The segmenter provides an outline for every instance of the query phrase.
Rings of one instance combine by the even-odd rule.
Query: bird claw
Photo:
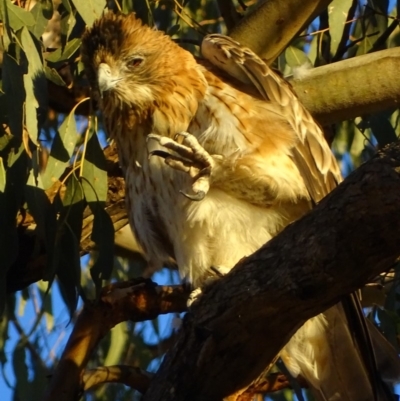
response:
[[[159,135],[151,134],[147,135],[147,141],[151,140],[155,140],[163,147],[175,153],[174,154],[161,150],[156,150],[149,152],[149,158],[156,156],[163,158],[165,163],[169,166],[179,171],[185,172],[191,176],[193,180],[192,187],[194,194],[190,194],[180,189],[180,193],[192,201],[200,201],[204,199],[210,188],[210,183],[211,173],[215,163],[214,159],[198,142],[194,136],[186,132],[176,133],[173,139]],[[181,137],[183,142],[177,142]]]
[[[191,195],[181,190],[179,192],[187,198],[193,201],[200,201],[204,199],[206,194],[204,191],[200,191],[195,194],[196,195]]]

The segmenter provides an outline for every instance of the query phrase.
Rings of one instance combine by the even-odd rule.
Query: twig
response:
[[[145,393],[150,384],[153,374],[135,367],[123,365],[114,365],[116,366],[100,367],[85,371],[82,377],[82,382],[81,386],[84,392],[97,385],[105,383],[122,383],[142,393]]]

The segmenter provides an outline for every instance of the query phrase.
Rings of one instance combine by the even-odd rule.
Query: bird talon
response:
[[[174,136],[174,140],[177,141],[178,141],[179,137],[186,138],[187,138],[189,134],[186,132],[178,132],[180,133],[176,133]]]
[[[155,150],[150,152],[149,151],[148,159],[149,159],[153,156],[157,156],[162,158],[165,159],[171,156],[169,153],[161,150]]]
[[[191,195],[181,190],[179,192],[187,198],[193,201],[200,201],[204,199],[206,194],[204,191],[198,191],[195,195]]]
[[[155,140],[159,142],[160,141],[160,137],[159,135],[150,133],[150,134],[147,135],[146,140],[147,144],[150,140]]]

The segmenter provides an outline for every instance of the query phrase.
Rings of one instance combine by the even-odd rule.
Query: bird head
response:
[[[138,109],[145,109],[156,102],[161,87],[164,92],[172,89],[171,76],[182,73],[182,69],[188,68],[195,63],[193,57],[173,42],[168,36],[145,25],[133,14],[125,15],[108,12],[95,22],[92,27],[86,30],[82,39],[82,60],[95,98],[102,98],[103,105],[111,104],[117,107],[126,104],[130,107]]]

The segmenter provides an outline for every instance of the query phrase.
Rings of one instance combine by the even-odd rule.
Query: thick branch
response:
[[[167,355],[144,398],[145,401],[219,400],[248,386],[272,361],[290,337],[303,322],[338,302],[340,297],[357,289],[370,279],[391,266],[399,255],[400,227],[400,142],[392,145],[356,171],[328,196],[310,213],[289,227],[254,254],[243,260],[227,276],[205,288],[201,299],[192,306],[191,316],[187,319],[175,345]]]
[[[268,0],[262,3],[258,8],[241,20],[235,28],[228,34],[233,38],[251,49],[263,58],[269,62],[274,61],[290,42],[302,29],[325,9],[332,0],[305,0],[301,1],[295,0]]]
[[[392,48],[385,50],[365,55],[309,70],[301,79],[296,79],[291,82],[300,99],[305,106],[322,125],[330,124],[368,114],[399,107],[400,99],[400,83],[397,77],[400,66],[400,48]]]

